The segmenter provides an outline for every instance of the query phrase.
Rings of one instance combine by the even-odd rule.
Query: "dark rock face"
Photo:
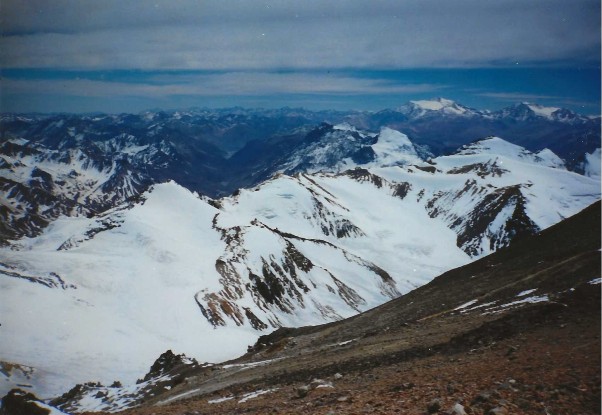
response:
[[[155,361],[148,372],[143,379],[143,381],[147,381],[153,378],[159,377],[171,371],[175,368],[183,365],[196,364],[197,362],[193,359],[188,358],[183,354],[175,355],[171,350],[167,350]]]
[[[39,406],[34,402],[40,402],[38,398],[34,395],[23,391],[19,389],[12,389],[7,395],[2,398],[2,405],[0,408],[0,415],[48,415],[51,411]]]
[[[395,185],[395,187],[393,191],[393,196],[399,197],[400,199],[404,199],[412,188],[412,184],[405,182],[401,183],[399,183]]]
[[[0,192],[4,193],[6,198],[11,200],[15,206],[7,205],[0,205],[0,245],[5,240],[18,238],[24,236],[34,237],[53,220],[62,215],[69,215],[79,205],[71,199],[53,193],[46,189],[54,186],[48,182],[31,181],[27,183],[21,183],[0,176]],[[44,174],[38,169],[39,175]]]
[[[510,241],[516,238],[537,233],[541,229],[525,214],[525,199],[521,192],[520,186],[511,186],[505,188],[501,188],[483,198],[475,208],[470,216],[463,221],[461,231],[458,236],[458,246],[463,248],[469,255],[474,256],[479,254],[479,248],[482,235],[486,233],[488,227],[506,206],[513,208],[512,216],[499,233],[490,235],[490,249],[493,251],[508,245]]]
[[[345,172],[345,175],[359,182],[369,182],[374,184],[378,188],[382,188],[383,184],[382,178],[369,172],[367,169],[362,168],[357,168]]]
[[[137,381],[136,385],[129,385],[123,386],[121,382],[115,380],[109,387],[97,382],[89,382],[77,385],[67,392],[51,401],[51,405],[58,408],[67,413],[80,413],[87,402],[89,406],[90,399],[94,401],[98,411],[118,412],[128,407],[135,407],[145,400],[149,399],[165,390],[169,390],[183,383],[193,370],[200,368],[196,359],[187,358],[184,354],[176,355],[169,349],[155,361],[144,378]]]

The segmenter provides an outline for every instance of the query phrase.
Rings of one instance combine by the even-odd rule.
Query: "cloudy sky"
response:
[[[600,0],[279,0],[1,0],[0,5],[0,111],[135,112],[149,108],[222,107],[239,105],[249,107],[301,106],[312,109],[379,109],[398,106],[409,100],[444,96],[473,107],[495,109],[520,101],[567,107],[588,114],[600,114]]]

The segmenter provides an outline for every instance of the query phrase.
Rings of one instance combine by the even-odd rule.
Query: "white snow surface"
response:
[[[478,302],[480,300],[476,299],[473,299],[453,309],[455,310],[453,311],[457,310],[461,310],[466,308]]]
[[[273,359],[261,361],[242,364],[231,364],[223,365],[222,368],[223,369],[239,368],[244,369],[267,365],[273,362],[278,361],[283,359],[284,358],[279,358],[277,359]]]
[[[515,296],[517,297],[522,297],[532,293],[536,291],[538,289],[528,289],[530,290],[526,290],[522,291]]]
[[[99,381],[107,385],[117,379],[129,385],[144,376],[153,361],[168,348],[202,361],[223,361],[240,355],[262,334],[280,326],[314,325],[355,315],[423,284],[445,271],[466,264],[472,259],[456,245],[457,235],[450,224],[471,212],[484,195],[508,186],[520,186],[529,217],[542,229],[574,214],[600,198],[600,180],[572,173],[549,162],[553,157],[541,157],[497,138],[480,141],[454,155],[433,159],[434,173],[407,166],[388,165],[397,149],[411,143],[398,132],[383,130],[385,138],[376,152],[387,163],[369,170],[373,177],[352,177],[348,174],[301,174],[293,177],[281,175],[253,189],[242,190],[239,195],[219,200],[220,210],[174,182],[157,185],[131,208],[116,208],[96,218],[72,217],[57,219],[38,237],[19,241],[20,246],[0,249],[0,314],[2,318],[0,361],[13,362],[36,368],[29,382],[37,395],[44,398],[68,391],[76,382]],[[292,279],[291,268],[295,278],[281,296],[279,305],[262,300],[252,287],[268,273]],[[488,241],[495,232],[500,233],[511,212],[509,207],[501,211],[482,238],[480,256],[492,252]],[[213,310],[224,323],[214,326],[205,318],[199,305]],[[495,172],[481,177],[476,170],[464,168],[479,163]],[[267,329],[253,329],[247,311],[267,325]],[[30,280],[51,281],[58,275],[63,285],[47,286]],[[405,196],[394,195],[397,185],[408,185]],[[462,191],[468,181],[475,181],[475,192]],[[312,267],[297,264],[300,256],[310,261]],[[438,215],[429,215],[428,205],[438,209]],[[392,279],[386,280],[378,269],[385,271]],[[0,388],[11,387],[10,378]],[[380,186],[372,180],[378,175]]]
[[[3,278],[0,282],[0,315],[7,316],[2,322],[3,334],[0,338],[0,361],[24,362],[44,372],[45,376],[33,382],[38,395],[46,398],[84,381],[100,381],[106,384],[118,379],[125,383],[132,383],[147,372],[153,361],[167,349],[173,348],[190,356],[209,357],[213,360],[223,360],[240,354],[242,346],[253,343],[258,334],[249,327],[226,327],[217,331],[203,318],[193,298],[194,293],[204,288],[215,289],[219,285],[214,263],[203,258],[218,257],[223,246],[218,234],[210,228],[215,209],[199,200],[187,190],[173,183],[156,187],[143,205],[124,213],[122,227],[99,233],[95,238],[69,250],[57,251],[58,247],[78,231],[85,230],[90,220],[83,218],[64,218],[57,221],[39,238],[23,241],[24,250],[2,252],[2,261],[34,274],[54,270],[77,289],[53,289],[17,278]]]
[[[554,112],[559,110],[561,108],[555,107],[546,107],[541,105],[529,103],[523,103],[525,104],[537,115],[545,118],[552,119],[552,115]]]
[[[413,104],[422,109],[432,111],[441,111],[452,114],[462,114],[466,112],[466,109],[458,105],[453,101],[448,99],[442,98],[438,98],[431,100],[421,100],[409,101]]]
[[[234,399],[234,396],[228,396],[226,397],[218,398],[210,400],[208,400],[209,405],[210,404],[214,404],[223,402],[228,401]]]
[[[535,154],[537,158],[541,159],[541,164],[551,167],[559,168],[562,169],[566,169],[565,164],[563,160],[558,156],[550,150],[546,148]]]
[[[274,389],[260,390],[256,391],[245,394],[242,397],[238,402],[239,403],[243,403],[251,399],[253,399],[262,395],[270,393],[278,390],[278,388],[272,388]]]
[[[377,157],[375,161],[365,167],[381,167],[398,165],[403,164],[408,164],[423,163],[418,155],[412,143],[406,135],[396,130],[385,127],[383,127],[378,136],[378,141],[371,146]]]
[[[507,308],[525,304],[533,304],[541,302],[546,302],[550,300],[547,294],[543,294],[545,295],[527,297],[520,300],[518,300],[495,307],[493,311],[490,311],[495,313]],[[491,310],[493,309],[489,309],[488,312]]]
[[[548,149],[544,149],[537,153],[533,153],[520,146],[511,143],[499,137],[490,137],[464,146],[456,155],[473,155],[503,157],[510,158],[514,160],[523,161],[541,166],[560,168],[564,168],[564,162],[554,153]],[[461,160],[466,161],[466,159]]]

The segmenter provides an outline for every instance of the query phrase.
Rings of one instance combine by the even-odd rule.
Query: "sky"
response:
[[[321,0],[101,0],[1,0],[0,5],[0,112],[137,112],[148,109],[175,109],[191,107],[304,107],[309,109],[374,110],[397,107],[411,100],[444,97],[480,109],[497,109],[523,101],[568,108],[583,114],[600,115],[600,0]]]

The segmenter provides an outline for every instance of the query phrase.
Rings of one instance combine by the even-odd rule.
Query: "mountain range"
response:
[[[230,195],[239,188],[255,186],[280,172],[288,173],[326,170],[337,171],[350,165],[365,165],[375,158],[373,147],[382,128],[390,128],[406,133],[420,159],[453,153],[458,147],[488,136],[499,136],[532,152],[549,149],[560,157],[568,170],[587,175],[599,173],[600,119],[582,116],[568,110],[523,103],[494,112],[476,110],[440,97],[431,101],[414,101],[396,109],[371,112],[306,111],[301,109],[247,110],[239,108],[110,115],[27,115],[3,114],[0,120],[0,187],[7,196],[0,201],[0,243],[24,236],[36,236],[50,222],[61,215],[83,214],[90,215],[106,211],[143,192],[152,184],[173,180],[190,190],[212,197]],[[341,131],[336,125],[349,126]],[[320,154],[326,144],[328,152]]]
[[[445,273],[424,286],[355,317],[323,325],[297,328],[282,328],[262,337],[240,358],[219,364],[204,364],[169,350],[162,354],[136,384],[124,386],[118,382],[105,386],[96,382],[81,384],[47,403],[16,388],[2,400],[7,414],[22,413],[41,415],[85,412],[112,413],[129,408],[128,413],[166,415],[193,413],[231,414],[236,413],[411,413],[541,413],[566,413],[595,414],[600,412],[600,313],[600,202],[536,235],[528,236],[493,254]]]
[[[477,111],[445,99],[411,102],[397,109],[373,113],[293,110],[199,110],[112,115],[3,115],[0,166],[1,199],[0,290],[2,393],[19,384],[48,399],[86,381],[133,383],[158,355],[173,347],[200,362],[218,362],[239,356],[261,336],[281,327],[300,327],[342,320],[364,312],[428,283],[436,276],[497,251],[566,219],[600,199],[600,121],[564,110],[523,103],[497,112]]]

